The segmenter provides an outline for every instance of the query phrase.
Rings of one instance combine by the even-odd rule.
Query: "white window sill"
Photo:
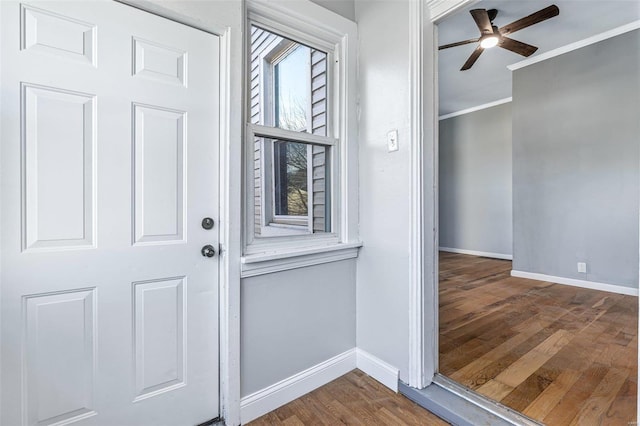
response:
[[[263,253],[247,255],[241,258],[241,277],[243,278],[278,272],[293,269],[354,258],[358,257],[358,249],[364,245],[360,242],[354,243],[342,243],[325,246],[286,250],[275,252]]]

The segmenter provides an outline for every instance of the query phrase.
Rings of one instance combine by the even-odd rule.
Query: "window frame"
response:
[[[245,254],[265,252],[265,248],[290,247],[299,246],[301,241],[306,241],[312,244],[316,243],[324,245],[339,242],[339,236],[336,228],[335,219],[339,213],[338,207],[334,201],[339,187],[335,183],[338,177],[330,173],[329,182],[331,205],[331,232],[313,233],[307,231],[312,228],[312,203],[309,209],[308,224],[301,226],[275,221],[271,223],[262,223],[262,229],[270,227],[295,229],[300,231],[305,230],[305,234],[295,235],[270,235],[256,238],[254,217],[255,207],[252,202],[255,188],[248,188],[247,194],[246,235],[248,243],[245,249]],[[253,143],[256,137],[262,139],[263,149],[267,144],[271,149],[276,141],[287,141],[307,144],[308,154],[314,145],[327,147],[330,151],[328,168],[335,170],[330,164],[335,164],[338,159],[337,151],[340,143],[337,138],[314,135],[303,132],[299,132],[256,124],[248,123],[247,128],[246,146],[247,166],[250,171],[253,163]],[[271,180],[270,188],[261,187],[263,200],[267,200],[266,195],[272,196],[273,192],[275,175],[265,160],[267,156],[273,157],[273,150],[265,150],[262,159],[261,172],[265,175],[269,174],[266,180]],[[262,222],[267,222],[268,218],[277,219],[274,201],[263,202],[262,209]],[[312,173],[308,173],[307,178],[309,183]],[[269,203],[269,214],[264,214]],[[295,220],[299,216],[289,216]],[[247,179],[249,184],[251,179]]]
[[[244,154],[243,239],[242,276],[253,276],[264,273],[294,268],[297,263],[308,265],[357,256],[357,248],[362,246],[357,237],[358,207],[357,172],[356,69],[357,28],[355,23],[308,2],[268,2],[249,0],[247,4],[246,25],[248,35],[252,25],[309,47],[326,53],[327,102],[326,137],[250,123],[251,103],[247,98],[244,102],[245,119]],[[327,210],[331,215],[331,232],[307,233],[303,235],[271,236],[255,236],[256,220],[253,186],[254,142],[256,137],[285,140],[329,147],[327,171],[329,178],[328,186],[330,193]],[[245,70],[245,94],[251,93],[250,65]],[[247,62],[251,51],[251,37],[246,37],[244,55]],[[260,108],[261,123],[270,123],[264,118],[265,108]],[[264,106],[265,91],[260,90],[260,100]],[[263,57],[258,64],[264,68]],[[314,13],[307,13],[307,9],[313,9]]]
[[[330,98],[332,71],[329,66],[333,52],[327,50],[328,42],[321,46],[315,45],[306,40],[295,39],[292,35],[275,30],[268,25],[256,22],[250,15],[248,19],[248,29],[253,26],[274,33],[285,40],[274,40],[258,55],[259,78],[260,91],[259,89],[260,109],[259,116],[264,128],[276,128],[277,108],[277,103],[275,99],[276,77],[275,69],[279,64],[299,47],[303,46],[310,50],[319,50],[326,54],[327,69],[325,70],[326,78],[326,133],[328,138],[333,128]],[[276,187],[274,168],[275,160],[275,140],[269,137],[269,144],[262,142],[261,169],[262,176],[261,197],[262,201],[260,219],[261,237],[255,239],[255,222],[249,244],[259,239],[293,236],[309,236],[313,235],[313,192],[309,190],[308,204],[309,208],[307,216],[276,215],[275,191]],[[307,156],[308,170],[313,171],[312,145],[307,145]],[[309,107],[306,118],[306,132],[312,133],[312,111]],[[310,100],[312,95],[311,66],[311,54],[308,59],[309,71],[307,78]],[[290,130],[292,136],[286,141],[297,142],[305,142],[297,136],[302,134],[302,129],[297,131]],[[313,188],[313,174],[307,173],[307,188]],[[332,232],[335,213],[330,211],[330,221]],[[332,186],[328,192],[330,198],[335,194]],[[326,200],[330,207],[336,204],[330,200]],[[248,117],[251,105],[246,105]],[[334,176],[329,176],[329,182],[333,181]],[[250,53],[250,41],[246,51]],[[254,135],[266,139],[266,135]],[[246,191],[251,193],[251,188],[247,187]],[[327,165],[328,170],[334,169]],[[335,161],[332,157],[328,161]],[[247,204],[248,209],[253,207]]]

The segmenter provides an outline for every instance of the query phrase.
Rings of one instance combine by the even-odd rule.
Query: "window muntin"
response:
[[[251,25],[250,57],[251,61],[249,115],[251,124],[275,128],[274,132],[286,131],[286,138],[275,137],[267,131],[252,136],[253,142],[254,162],[252,207],[254,212],[253,231],[254,238],[297,235],[330,234],[332,230],[331,154],[335,139],[328,137],[329,105],[327,98],[328,75],[327,71],[328,53],[291,40],[264,29]],[[327,139],[316,138],[312,144],[300,134],[313,134]]]

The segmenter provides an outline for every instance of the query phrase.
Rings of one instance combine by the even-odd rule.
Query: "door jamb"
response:
[[[411,83],[411,127],[413,143],[411,154],[412,197],[410,262],[411,268],[409,311],[409,386],[421,389],[431,384],[438,371],[438,97],[438,75],[437,22],[464,6],[474,3],[479,0],[416,0],[411,3],[410,15]]]

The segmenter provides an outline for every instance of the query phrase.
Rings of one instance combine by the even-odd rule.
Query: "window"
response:
[[[306,0],[293,2],[247,1],[247,11],[246,131],[244,144],[243,239],[242,276],[251,276],[285,269],[355,257],[361,244],[358,240],[358,159],[356,105],[356,59],[357,25]]]
[[[328,136],[328,105],[327,98],[328,74],[327,69],[328,53],[292,40],[252,24],[250,51],[251,58],[250,119],[253,144],[253,237],[258,238],[326,234],[332,234],[332,193],[331,164],[337,140]]]

